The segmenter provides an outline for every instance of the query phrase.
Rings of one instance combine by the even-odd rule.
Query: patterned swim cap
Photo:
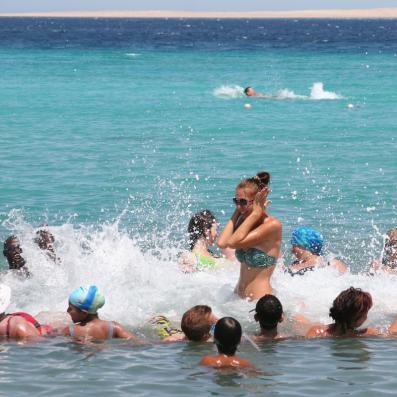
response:
[[[69,298],[69,302],[74,306],[81,310],[86,311],[91,314],[96,314],[99,309],[105,304],[105,298],[95,285],[92,285],[88,287],[80,287],[75,290],[70,294]]]
[[[317,255],[321,255],[324,241],[323,236],[318,232],[312,228],[305,226],[297,228],[293,231],[291,241],[291,245],[296,245],[301,247]]]

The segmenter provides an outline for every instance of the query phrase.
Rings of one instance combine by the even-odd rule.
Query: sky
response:
[[[0,12],[40,12],[63,11],[81,11],[126,10],[173,10],[196,11],[259,11],[290,10],[325,9],[380,8],[397,7],[397,0],[0,0]]]

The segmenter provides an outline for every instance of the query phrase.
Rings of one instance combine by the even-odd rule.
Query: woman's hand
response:
[[[265,187],[255,195],[253,206],[253,213],[258,216],[260,215],[261,216],[265,210],[268,204],[270,204],[270,200],[268,200],[269,187]]]

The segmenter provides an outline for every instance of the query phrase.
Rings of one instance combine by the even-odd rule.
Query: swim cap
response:
[[[308,250],[313,253],[317,255],[321,255],[322,253],[323,241],[324,243],[323,237],[320,233],[313,229],[307,226],[303,226],[295,229],[292,234],[291,245],[296,245]]]
[[[86,311],[91,314],[96,314],[98,310],[105,304],[105,298],[95,285],[92,285],[88,287],[82,287],[78,288],[71,293],[69,297],[69,302],[74,306],[81,310]]]

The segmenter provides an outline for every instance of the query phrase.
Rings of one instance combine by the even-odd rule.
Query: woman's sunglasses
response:
[[[251,203],[255,200],[248,200],[243,198],[239,199],[235,197],[232,200],[235,205],[246,206],[250,203]]]

